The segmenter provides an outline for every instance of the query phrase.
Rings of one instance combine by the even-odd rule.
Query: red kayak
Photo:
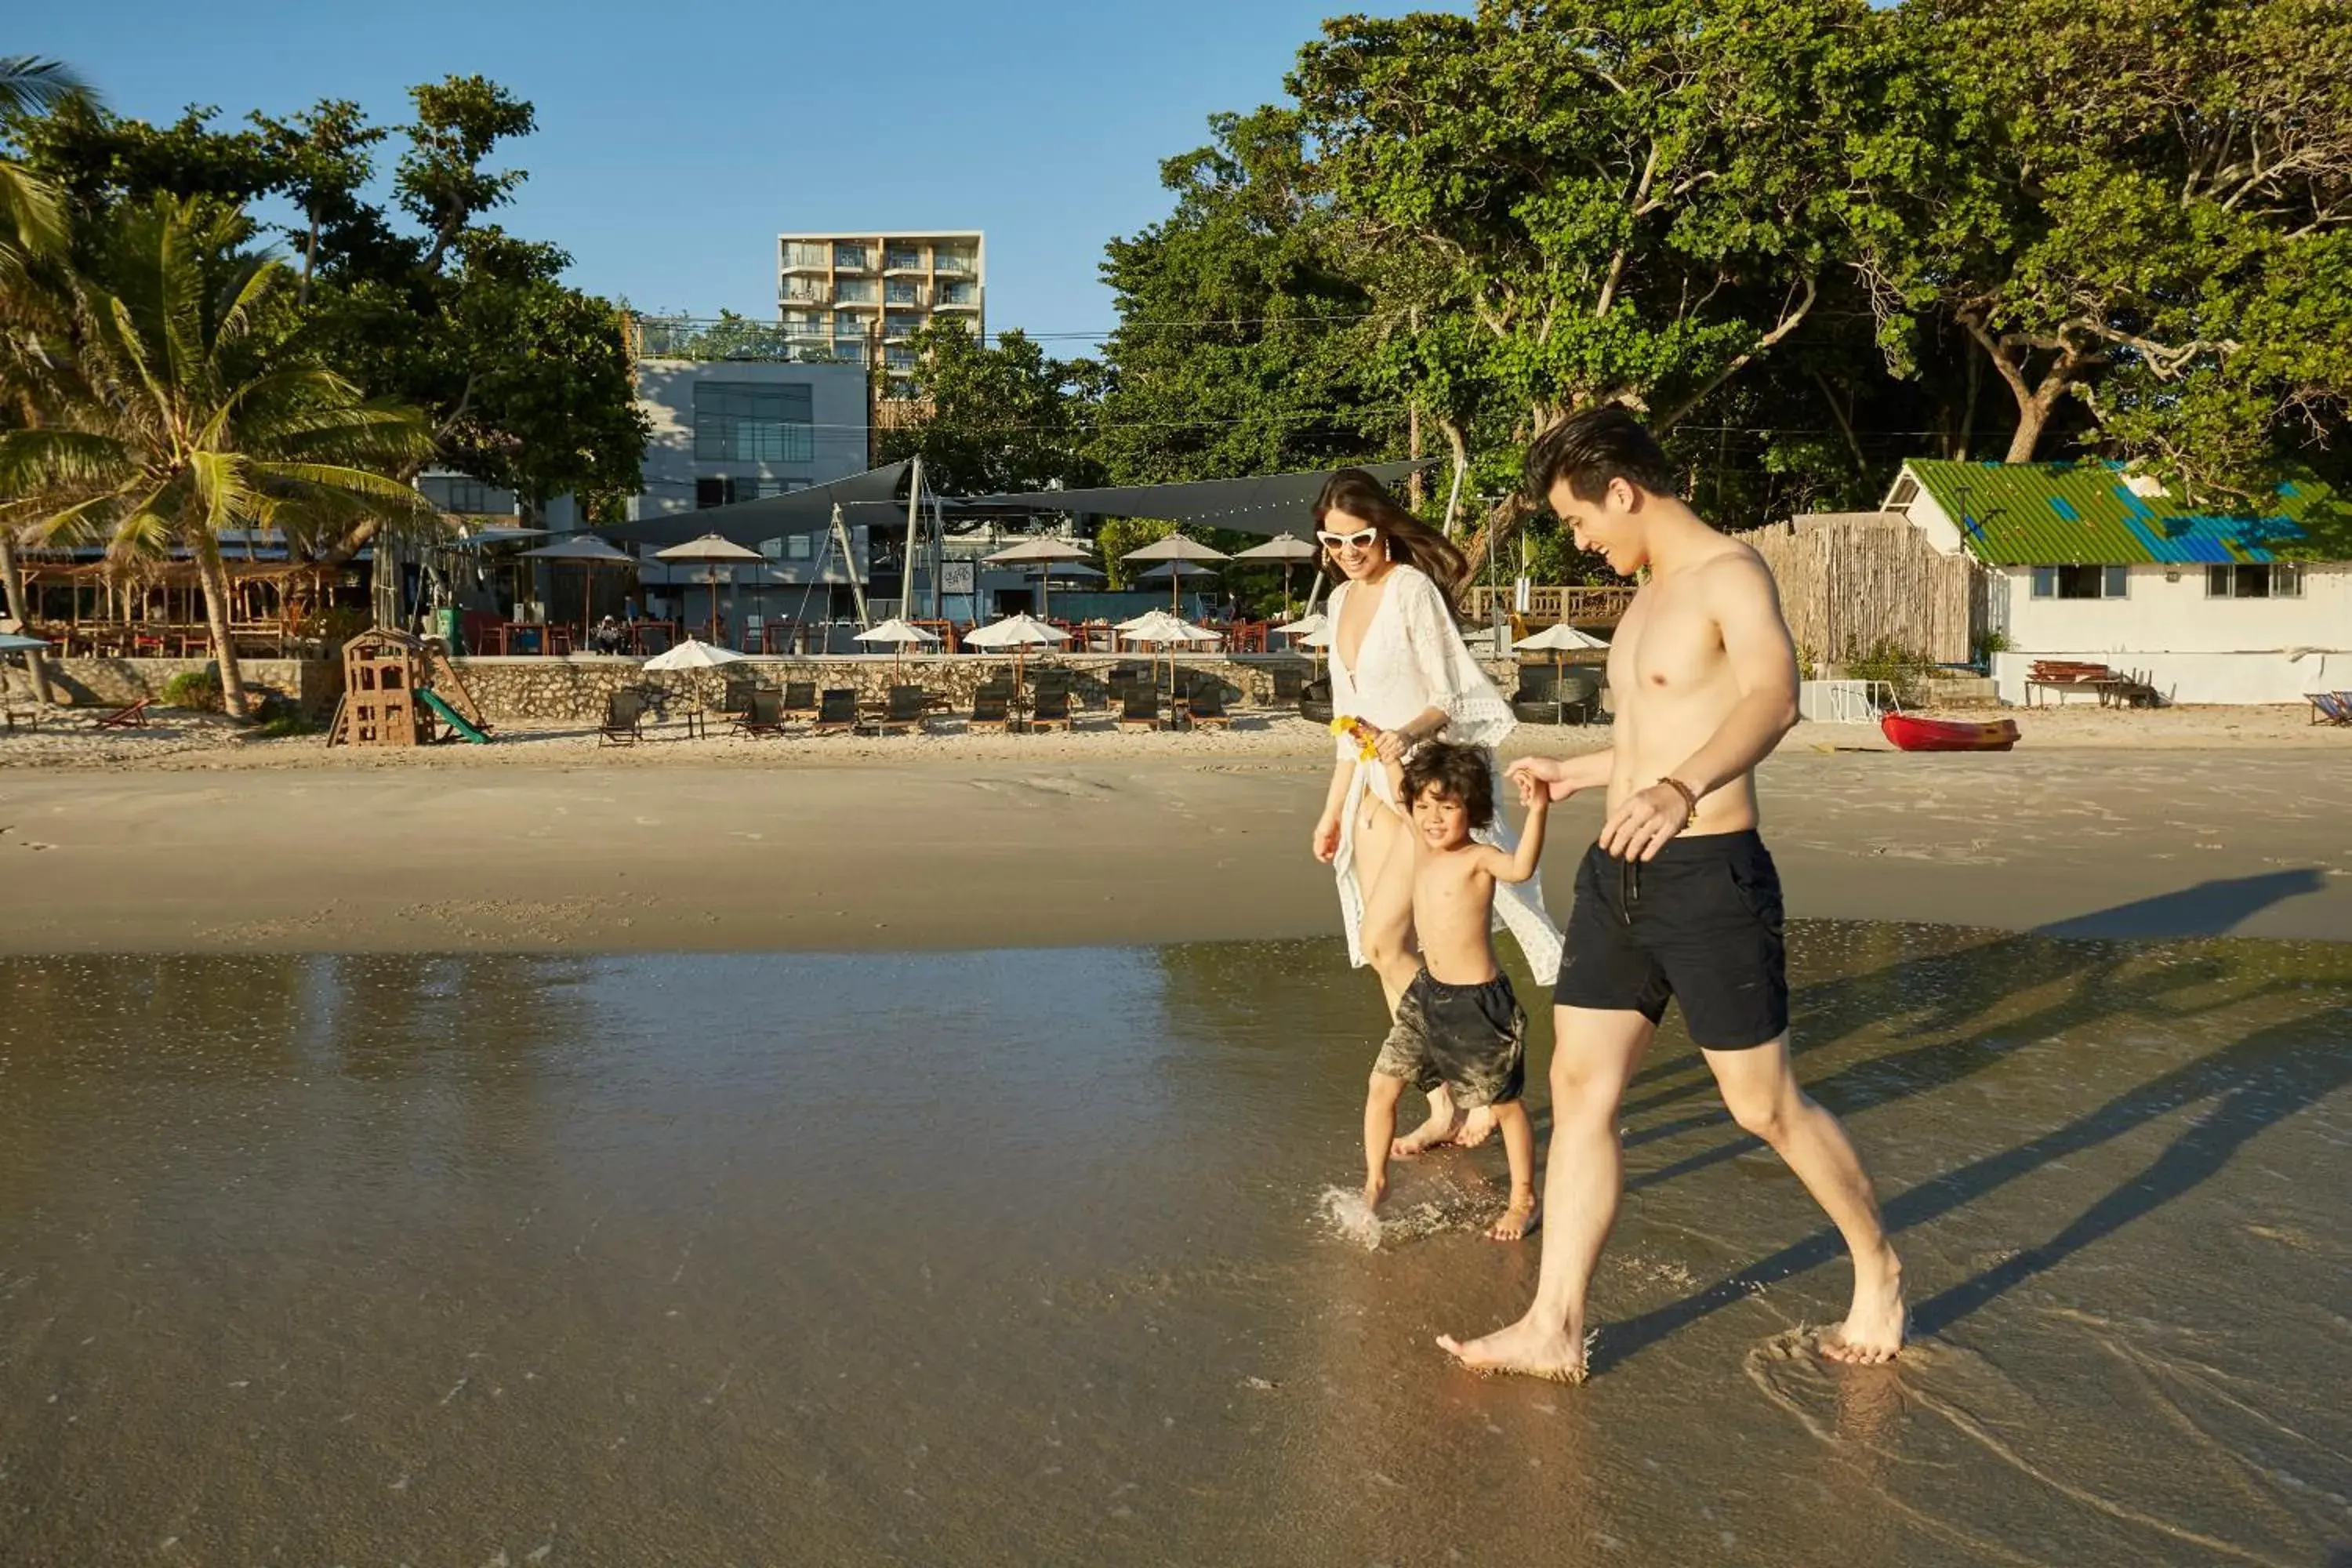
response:
[[[2021,737],[2014,721],[1965,721],[1930,719],[1899,712],[1888,712],[1881,718],[1882,731],[1895,748],[1907,752],[2010,751]]]

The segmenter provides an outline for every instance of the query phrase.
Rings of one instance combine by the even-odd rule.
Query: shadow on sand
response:
[[[2222,953],[2191,954],[2179,963],[2135,964],[2131,947],[2038,933],[2000,937],[1958,952],[1924,956],[1806,989],[1797,999],[1796,1048],[1813,1052],[1899,1013],[1906,1034],[1950,1037],[1843,1068],[1806,1086],[1810,1094],[1842,1114],[1943,1089],[2076,1026],[2137,1017],[2175,1021],[2308,989],[2295,977],[2264,978],[2200,1005],[2187,994],[2224,984],[2237,972]],[[1914,1305],[1916,1331],[1932,1334],[2216,1174],[2252,1137],[2352,1082],[2346,1009],[2332,1004],[2268,1026],[2123,1093],[2063,1126],[1931,1179],[1885,1202],[1886,1225],[1897,1235],[1983,1197],[2036,1170],[2194,1105],[2204,1109],[2152,1162],[2040,1242]],[[1603,1329],[1598,1351],[1601,1363],[1622,1360],[1764,1286],[1840,1258],[1843,1244],[1827,1226],[1682,1300]],[[2146,930],[2191,907],[2231,915],[2230,927],[2268,904],[2314,889],[2317,874],[2298,870],[2213,883],[2067,922],[2052,930]],[[1628,1182],[1629,1191],[1659,1184],[1762,1147],[1745,1135]],[[1718,1105],[1629,1134],[1629,1147],[1727,1121]],[[1666,1107],[1714,1087],[1702,1067],[1695,1079],[1626,1105],[1627,1114]],[[2055,994],[2031,1011],[1983,1028],[1990,1008],[2046,988]],[[1684,1057],[1643,1075],[1678,1072],[1701,1064]]]

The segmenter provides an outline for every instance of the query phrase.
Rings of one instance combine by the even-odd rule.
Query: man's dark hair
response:
[[[1416,749],[1403,763],[1404,805],[1408,810],[1433,787],[1440,798],[1458,801],[1463,806],[1473,829],[1487,827],[1493,821],[1495,807],[1490,755],[1484,747],[1430,742]]]
[[[1554,484],[1564,479],[1573,495],[1583,501],[1601,500],[1612,479],[1622,478],[1646,492],[1671,497],[1680,491],[1674,468],[1654,437],[1631,412],[1621,405],[1610,404],[1586,410],[1543,433],[1530,446],[1525,458],[1524,480],[1528,494],[1539,504],[1547,500]]]

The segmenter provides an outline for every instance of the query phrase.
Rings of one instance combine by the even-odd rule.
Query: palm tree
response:
[[[162,196],[122,211],[92,247],[92,274],[72,279],[77,330],[62,392],[44,426],[0,434],[0,490],[36,498],[26,533],[42,541],[102,539],[110,560],[128,566],[183,549],[195,561],[227,711],[242,720],[250,710],[231,635],[231,590],[221,550],[224,534],[272,526],[292,537],[372,515],[423,523],[435,516],[421,494],[387,475],[431,450],[430,434],[414,411],[368,403],[348,380],[303,358],[285,331],[293,275],[282,263],[246,248],[253,230],[241,213],[204,200]]]

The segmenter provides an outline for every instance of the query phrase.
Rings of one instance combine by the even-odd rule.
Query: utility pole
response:
[[[1423,455],[1421,412],[1418,396],[1408,392],[1409,455],[1417,465]],[[1408,506],[1417,512],[1424,502],[1425,491],[1422,470],[1416,466],[1407,477]],[[1418,306],[1408,309],[1408,329],[1417,342],[1418,331]]]

